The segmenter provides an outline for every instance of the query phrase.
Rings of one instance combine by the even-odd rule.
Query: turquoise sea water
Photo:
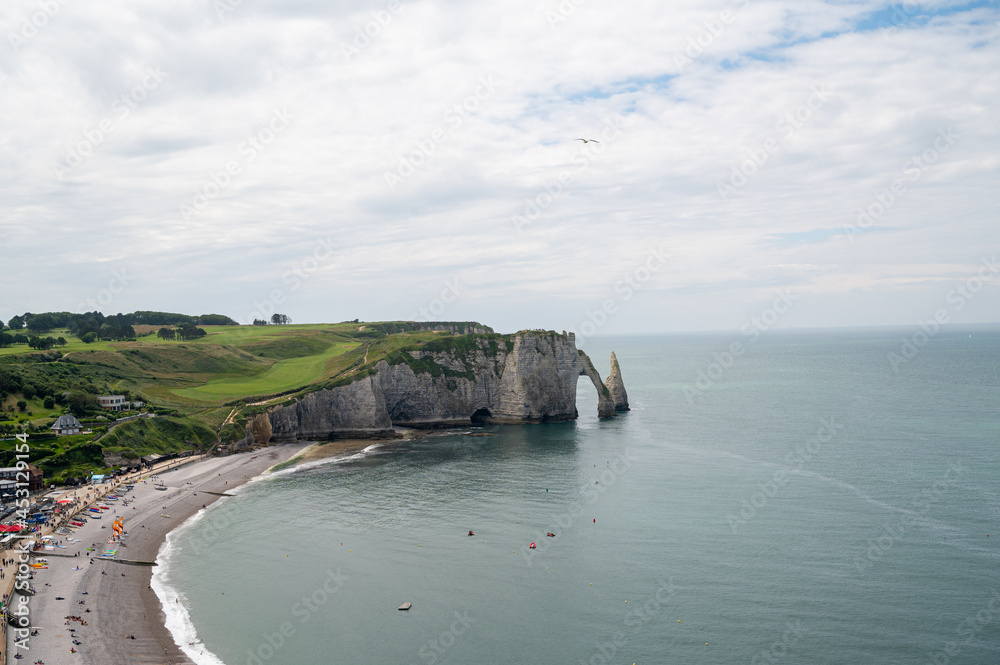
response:
[[[603,375],[615,349],[634,410],[613,420],[598,421],[593,387],[580,382],[578,422],[486,428],[487,438],[454,434],[386,445],[346,458],[282,473],[246,486],[171,536],[162,558],[168,599],[180,593],[183,605],[166,604],[181,641],[201,640],[191,652],[197,662],[250,663],[445,663],[950,663],[1000,663],[1000,330],[942,330],[895,370],[888,359],[914,330],[768,332],[753,342],[737,333],[592,339],[585,348]],[[723,354],[737,340],[746,352],[731,359]],[[409,613],[395,609],[405,600],[414,603]]]

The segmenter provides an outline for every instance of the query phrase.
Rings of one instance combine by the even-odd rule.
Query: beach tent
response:
[[[22,530],[23,526],[19,525],[4,525],[0,524],[0,533],[14,533],[18,532]]]

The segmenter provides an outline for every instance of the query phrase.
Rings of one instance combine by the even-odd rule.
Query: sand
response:
[[[40,629],[40,634],[29,638],[27,650],[19,649],[24,658],[5,662],[33,663],[40,659],[47,665],[122,665],[190,663],[164,625],[166,619],[157,596],[149,586],[153,567],[127,565],[97,558],[92,564],[89,557],[101,554],[111,535],[111,522],[119,515],[124,515],[127,532],[126,547],[118,547],[118,559],[154,561],[167,535],[205,505],[222,498],[203,491],[224,492],[235,488],[273,466],[306,451],[301,460],[336,454],[371,445],[372,441],[344,442],[321,445],[308,452],[309,443],[287,444],[227,457],[199,460],[159,474],[168,491],[154,490],[154,480],[136,483],[127,508],[120,505],[121,501],[107,503],[115,510],[102,519],[90,521],[67,538],[80,539],[79,543],[69,542],[65,536],[55,536],[67,548],[38,554],[48,560],[48,569],[36,570],[32,583],[38,592],[28,600],[32,626]],[[88,625],[73,621],[66,625],[66,615],[80,616]],[[13,631],[9,632],[7,650],[13,655]],[[69,628],[76,628],[75,635],[82,644],[74,646]],[[11,580],[11,569],[7,567],[5,584]],[[85,551],[95,543],[95,552]]]

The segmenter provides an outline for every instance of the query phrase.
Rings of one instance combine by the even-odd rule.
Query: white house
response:
[[[50,428],[58,436],[78,434],[82,432],[82,425],[75,416],[68,414],[60,416]]]
[[[108,395],[106,396],[98,396],[98,402],[101,407],[118,411],[128,408],[128,404],[126,403],[124,395]]]

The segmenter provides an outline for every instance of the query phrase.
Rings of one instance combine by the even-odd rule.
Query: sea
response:
[[[578,383],[578,420],[570,422],[471,428],[369,447],[364,451],[273,472],[204,510],[167,538],[153,584],[164,603],[170,629],[193,662],[206,665],[349,664],[573,664],[869,663],[997,665],[1000,650],[1000,327],[924,329],[914,327],[593,337],[583,347],[606,377],[612,350],[617,354],[632,409],[615,418],[598,420],[596,391],[585,377]]]

